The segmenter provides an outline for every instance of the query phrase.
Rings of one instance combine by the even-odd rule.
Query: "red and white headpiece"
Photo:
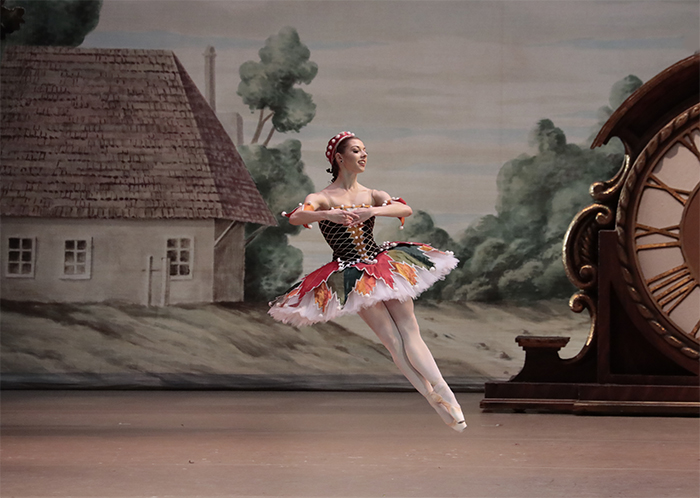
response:
[[[340,142],[341,142],[347,138],[355,137],[354,133],[347,131],[343,131],[338,134],[330,139],[326,149],[325,154],[329,162],[332,164],[337,148]]]

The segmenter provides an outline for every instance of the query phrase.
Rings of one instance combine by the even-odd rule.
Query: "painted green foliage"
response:
[[[610,179],[622,164],[623,152],[619,141],[594,150],[567,142],[564,132],[550,120],[542,119],[531,131],[531,144],[538,150],[535,155],[523,155],[504,164],[497,178],[498,196],[495,215],[487,215],[468,228],[455,241],[435,226],[427,213],[419,213],[407,222],[405,233],[409,240],[429,242],[439,248],[454,250],[461,264],[448,277],[425,293],[424,297],[436,299],[485,301],[558,298],[570,295],[574,289],[566,277],[561,259],[562,241],[569,224],[578,211],[593,201],[588,192],[592,182]],[[598,109],[601,126],[616,108],[642,84],[636,76],[629,76],[613,85],[609,105]]]
[[[260,145],[239,146],[239,151],[258,188],[277,220],[278,226],[269,227],[254,235],[259,226],[249,223],[245,230],[248,237],[254,237],[246,248],[245,299],[255,301],[268,300],[285,291],[303,272],[303,256],[300,250],[288,244],[288,236],[297,234],[303,227],[291,225],[281,214],[282,210],[289,212],[315,189],[311,180],[304,172],[304,167],[301,157],[301,142],[290,139],[275,147],[267,147]]]
[[[317,64],[309,60],[310,50],[302,43],[296,29],[286,26],[279,33],[268,38],[264,46],[259,52],[260,61],[247,61],[239,67],[241,81],[237,92],[251,111],[259,110],[258,123],[251,143],[256,144],[267,121],[271,119],[272,126],[264,145],[268,144],[275,130],[284,133],[290,131],[298,131],[309,123],[315,115],[316,106],[310,94],[294,85],[311,83],[318,71]]]
[[[531,145],[538,151],[533,155],[522,155],[503,165],[497,179],[498,195],[496,214],[483,217],[454,240],[443,230],[435,225],[430,215],[420,211],[409,219],[405,231],[395,237],[403,240],[428,242],[439,248],[454,251],[461,261],[460,266],[447,277],[425,293],[424,297],[436,299],[485,301],[553,298],[567,296],[574,290],[566,277],[561,261],[561,248],[564,235],[575,214],[591,202],[588,190],[591,183],[612,177],[622,163],[622,151],[618,143],[594,150],[567,142],[564,132],[548,119],[541,119],[531,131]],[[316,75],[316,65],[303,65],[308,59],[308,50],[297,49],[300,42],[295,31],[285,28],[280,34],[270,38],[262,50],[260,63],[248,62],[241,67],[242,80],[238,92],[251,109],[262,109],[254,140],[259,137],[262,125],[272,117],[275,131],[275,116],[282,102],[290,102],[279,96],[291,88],[289,81],[308,82]],[[287,236],[297,234],[299,229],[280,218],[280,226],[264,230],[249,246],[246,255],[246,300],[267,300],[285,291],[301,275],[303,258],[301,252],[288,244]],[[241,152],[263,196],[275,213],[293,209],[314,187],[304,172],[299,142],[288,140],[277,148],[255,145],[241,147]],[[601,107],[598,111],[601,126],[610,115],[642,83],[637,77],[629,76],[613,85],[608,106]],[[287,85],[274,90],[270,77],[287,73]],[[285,56],[302,68],[289,73]],[[307,124],[308,115],[296,123]]]
[[[3,4],[6,9],[24,8],[23,21],[18,30],[8,35],[2,44],[11,45],[34,45],[67,46],[76,47],[83,43],[85,36],[97,27],[102,6],[102,0],[8,0]]]
[[[289,139],[274,147],[267,146],[274,132],[298,131],[313,119],[316,107],[310,94],[296,87],[297,84],[309,84],[317,74],[317,64],[309,60],[310,51],[301,41],[295,28],[286,27],[267,39],[264,46],[259,52],[260,61],[248,61],[241,65],[239,71],[241,79],[237,92],[252,111],[259,110],[258,122],[250,145],[239,145],[238,149],[260,192],[270,209],[277,216],[278,226],[265,228],[250,224],[246,228],[247,237],[246,258],[245,300],[262,301],[271,299],[287,290],[303,272],[303,253],[288,243],[288,236],[298,234],[302,227],[291,225],[280,213],[294,209],[315,187],[305,172],[301,156],[301,142]],[[263,145],[257,145],[265,124],[271,120],[271,127]]]

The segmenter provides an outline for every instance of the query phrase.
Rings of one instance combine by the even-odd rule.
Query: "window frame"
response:
[[[92,237],[84,237],[80,238],[76,237],[64,238],[63,241],[61,267],[62,268],[60,278],[63,280],[88,280],[92,278],[92,263],[93,241]],[[66,253],[69,249],[66,248],[66,244],[71,241],[76,243],[76,248],[70,250],[77,255],[79,251],[77,248],[77,242],[82,241],[86,241],[85,255],[86,253],[85,267],[86,271],[82,274],[78,273],[74,274],[69,274],[65,273],[66,267]],[[77,262],[72,264],[77,268]]]
[[[23,278],[32,279],[36,278],[37,245],[37,237],[35,236],[10,235],[6,237],[7,243],[5,255],[6,261],[4,266],[5,272],[5,276],[8,278]],[[25,250],[21,248],[22,240],[32,240],[31,259],[29,262],[31,265],[31,272],[26,274],[21,273],[21,265],[25,263],[22,260],[22,254]],[[20,260],[16,262],[20,265],[20,273],[10,273],[10,264],[15,262],[10,260],[10,252],[14,250],[18,250],[20,254]],[[20,247],[17,249],[12,249],[10,246],[10,239],[19,239],[20,243]]]
[[[192,280],[194,271],[194,250],[195,240],[193,236],[168,236],[165,242],[165,258],[168,259],[167,270],[169,274],[168,277],[171,280]],[[180,275],[179,270],[177,275],[170,274],[171,263],[167,252],[174,250],[178,252],[178,253],[183,250],[180,244],[181,244],[182,240],[189,240],[189,247],[184,249],[189,253],[189,259],[187,262],[183,262],[179,259],[180,255],[178,254],[178,259],[175,263],[178,267],[178,271],[180,265],[187,264],[189,271],[189,273],[185,275]],[[178,245],[174,248],[169,247],[169,241],[176,240]]]

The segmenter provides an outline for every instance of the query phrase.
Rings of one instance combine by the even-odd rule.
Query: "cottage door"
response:
[[[145,306],[166,306],[169,304],[170,287],[170,260],[166,257],[161,257],[157,265],[154,260],[154,256],[149,255],[147,259],[145,274]]]

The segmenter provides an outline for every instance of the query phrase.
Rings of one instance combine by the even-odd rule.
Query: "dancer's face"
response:
[[[359,139],[355,138],[349,138],[345,150],[341,153],[336,153],[336,159],[340,168],[344,169],[351,173],[360,173],[364,171],[367,163],[367,152],[363,142]]]

